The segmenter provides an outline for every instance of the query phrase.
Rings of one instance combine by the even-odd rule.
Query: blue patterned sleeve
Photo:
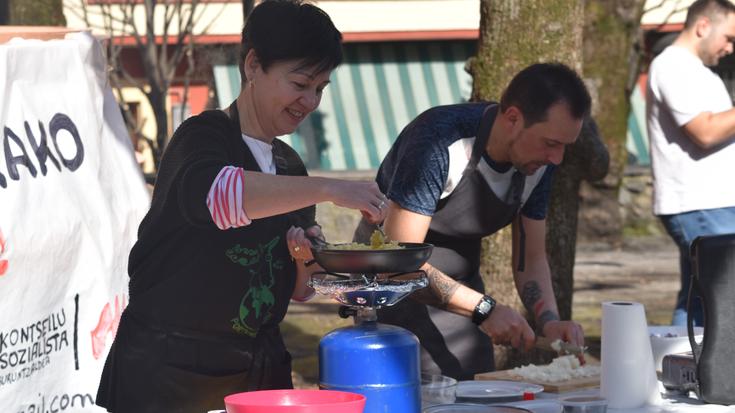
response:
[[[397,146],[392,151],[382,168],[386,179],[381,186],[389,199],[410,211],[424,215],[432,216],[442,192],[448,175],[449,161],[448,150],[436,135],[436,131],[428,125],[411,125],[402,132]]]
[[[475,136],[482,115],[489,104],[485,102],[448,105],[431,108],[422,113],[404,128],[381,165],[377,179],[380,188],[390,199],[409,211],[429,216],[433,215],[448,178],[449,166],[449,146],[459,138]]]
[[[553,172],[556,166],[552,165],[548,165],[539,183],[536,185],[528,199],[522,208],[521,212],[525,217],[537,220],[542,220],[546,218],[550,194]]]

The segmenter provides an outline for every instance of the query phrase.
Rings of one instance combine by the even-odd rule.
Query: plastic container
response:
[[[455,404],[446,404],[431,406],[423,410],[422,413],[532,413],[532,411],[521,407],[505,406],[495,406],[475,404],[470,404],[459,403]]]
[[[456,396],[457,380],[453,378],[437,374],[431,374],[421,373],[421,404],[422,408],[439,404],[449,404],[455,402]]]
[[[648,328],[655,367],[657,371],[662,371],[662,361],[664,356],[670,354],[684,353],[692,350],[689,342],[687,328],[686,326],[649,326]],[[698,342],[702,341],[703,327],[695,327],[695,336]]]
[[[303,390],[290,389],[286,390],[268,390],[238,393],[226,396],[224,400],[227,413],[363,413],[366,400],[365,396],[348,392],[324,390]]]
[[[560,399],[560,400],[564,413],[605,413],[607,409],[607,400],[604,398],[596,396],[574,396]]]

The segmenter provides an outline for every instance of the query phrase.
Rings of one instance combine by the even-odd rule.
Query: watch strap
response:
[[[488,295],[483,295],[473,311],[471,319],[474,324],[479,325],[483,323],[490,315],[496,305],[496,301]]]

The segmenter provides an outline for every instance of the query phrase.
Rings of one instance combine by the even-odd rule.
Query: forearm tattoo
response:
[[[422,303],[443,309],[447,308],[450,300],[458,288],[460,284],[450,277],[444,274],[440,271],[432,267],[429,267],[425,270],[429,281],[429,287],[418,290],[412,294],[412,298]]]
[[[521,294],[521,299],[523,303],[527,310],[536,316],[538,315],[538,312],[543,304],[542,296],[542,292],[539,285],[536,281],[529,281],[524,284]]]
[[[536,317],[537,331],[542,333],[544,328],[545,324],[551,321],[559,321],[559,316],[550,310],[546,310],[538,316]]]
[[[543,328],[547,322],[559,320],[559,315],[550,310],[546,310],[542,312],[545,303],[542,297],[542,292],[539,284],[535,281],[528,281],[524,286],[521,295],[521,299],[524,305],[535,317],[538,331],[543,331]]]

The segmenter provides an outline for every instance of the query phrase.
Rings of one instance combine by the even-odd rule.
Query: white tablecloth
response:
[[[660,405],[651,405],[638,408],[628,409],[614,409],[608,408],[607,413],[735,413],[735,405],[731,406],[726,406],[711,404],[705,404],[695,398],[671,392],[667,392],[659,382],[662,398]],[[599,389],[591,389],[559,394],[555,393],[539,393],[536,400],[510,403],[503,403],[503,405],[523,407],[535,413],[562,413],[562,406],[558,399],[566,397],[590,395],[599,396]],[[224,410],[215,410],[206,413],[225,413]]]
[[[727,406],[712,404],[706,404],[696,399],[693,393],[690,397],[677,393],[671,392],[667,392],[659,382],[662,399],[660,405],[649,405],[638,408],[626,409],[616,409],[608,408],[608,413],[708,413],[735,413],[735,405],[731,406]],[[550,393],[541,393],[537,400],[528,402],[519,402],[511,404],[523,407],[536,413],[552,413],[561,411],[561,405],[558,399],[566,397],[588,395],[599,396],[599,389],[592,389],[574,392],[558,394]]]

